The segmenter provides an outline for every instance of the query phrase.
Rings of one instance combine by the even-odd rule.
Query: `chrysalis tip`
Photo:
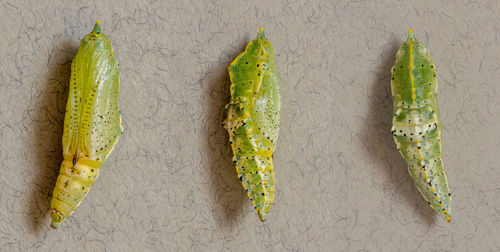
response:
[[[95,33],[100,34],[101,32],[100,23],[102,22],[99,20],[97,20],[94,27],[92,32]]]
[[[260,210],[262,211],[258,211],[258,215],[261,222],[265,222],[266,220],[266,213],[264,213],[264,210]]]
[[[408,39],[414,39],[413,30],[411,27],[408,31]]]
[[[259,32],[258,38],[262,39],[266,39],[263,27],[260,27]]]
[[[59,222],[57,222],[53,220],[52,221],[50,226],[54,229],[58,229],[58,227],[59,227],[61,223]]]

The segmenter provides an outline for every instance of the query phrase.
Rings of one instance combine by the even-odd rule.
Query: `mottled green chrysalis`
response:
[[[246,49],[229,66],[231,100],[227,106],[227,119],[224,124],[228,131],[234,156],[233,160],[239,178],[258,214],[261,221],[265,221],[274,201],[275,187],[275,180],[273,168],[273,155],[278,137],[280,118],[280,96],[278,87],[272,43],[265,37],[262,27],[258,37],[247,45]]]

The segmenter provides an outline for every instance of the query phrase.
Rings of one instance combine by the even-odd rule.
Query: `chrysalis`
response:
[[[110,154],[122,133],[121,118],[117,103],[119,86],[118,65],[113,55],[111,44],[107,36],[101,33],[100,26],[100,21],[97,21],[92,32],[83,38],[78,51],[72,62],[69,96],[66,109],[62,142],[64,160],[62,163],[53,194],[51,205],[52,228],[58,228],[63,221],[73,213],[89,191],[91,186],[99,175],[99,168]]]
[[[273,168],[273,155],[278,137],[280,118],[280,96],[278,87],[272,43],[266,38],[262,27],[257,38],[249,43],[244,51],[228,67],[231,83],[230,89],[231,97],[230,102],[226,105],[227,113],[227,119],[224,126],[228,130],[231,146],[234,154],[233,161],[238,173],[238,177],[257,212],[261,221],[265,221],[274,201],[275,187],[275,180]]]
[[[449,190],[441,156],[441,126],[437,100],[438,86],[436,76],[436,68],[430,57],[429,53],[421,42],[416,40],[410,28],[407,42],[403,43],[397,54],[395,64],[391,71],[392,77],[391,83],[392,95],[394,99],[394,111],[392,132],[398,149],[408,165],[409,172],[415,181],[417,187],[429,205],[450,223],[451,195]]]

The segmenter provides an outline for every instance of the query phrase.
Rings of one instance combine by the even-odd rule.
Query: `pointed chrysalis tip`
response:
[[[94,27],[92,32],[99,34],[101,33],[101,30],[100,25],[101,21],[99,20],[97,20]]]
[[[262,39],[266,39],[263,27],[260,27],[259,32],[258,38]]]
[[[266,214],[262,211],[258,211],[259,220],[262,222],[265,222],[266,220]]]
[[[408,39],[414,39],[413,30],[412,28],[409,28],[408,33]]]

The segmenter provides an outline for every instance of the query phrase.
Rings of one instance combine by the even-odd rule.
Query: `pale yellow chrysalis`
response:
[[[99,175],[99,168],[110,154],[122,133],[121,116],[118,107],[118,94],[119,84],[118,65],[113,54],[111,44],[107,36],[100,32],[100,21],[97,21],[92,32],[83,38],[78,51],[72,63],[70,87],[66,110],[62,143],[64,157],[53,193],[51,206],[52,228],[58,228],[63,221],[73,213],[89,191],[91,186]]]

